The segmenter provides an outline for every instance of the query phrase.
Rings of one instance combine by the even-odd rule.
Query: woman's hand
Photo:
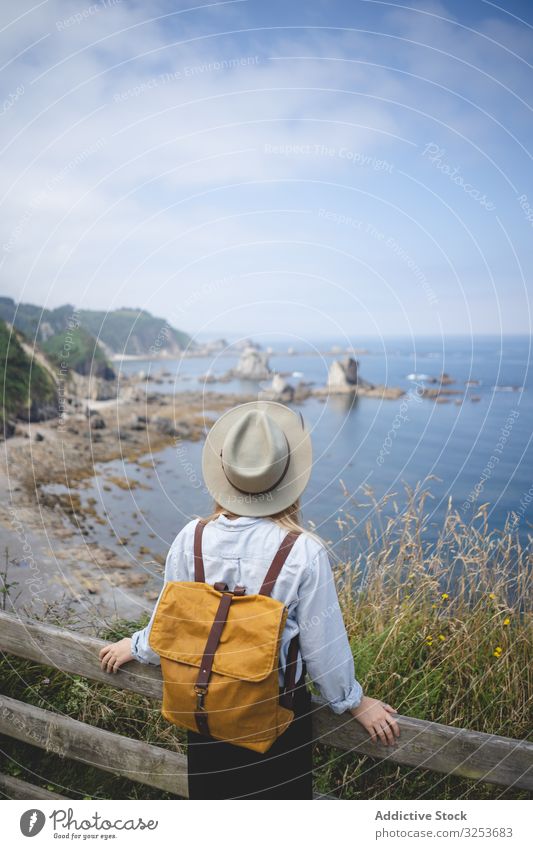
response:
[[[391,715],[398,712],[393,707],[379,700],[367,696],[363,696],[359,705],[355,708],[351,709],[351,713],[369,734],[373,743],[377,742],[378,738],[386,745],[395,743],[394,735],[399,738],[400,734],[399,726],[396,719]]]
[[[101,666],[104,671],[116,673],[121,665],[134,659],[131,650],[131,638],[127,637],[119,641],[105,646],[100,650],[99,655]]]

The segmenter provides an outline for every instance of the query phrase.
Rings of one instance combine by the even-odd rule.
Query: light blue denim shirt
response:
[[[300,652],[297,663],[297,680],[301,677],[303,655],[309,676],[337,715],[358,705],[363,695],[362,687],[355,678],[353,658],[340,608],[328,553],[322,543],[304,531],[298,538],[290,552],[272,591],[272,597],[282,601],[289,611],[281,642],[280,655],[281,668],[285,667],[289,642],[299,632]],[[258,593],[271,561],[287,531],[269,518],[240,517],[232,520],[222,515],[208,523],[203,531],[202,550],[207,583],[226,582],[231,590],[237,584],[244,585],[248,594]],[[194,581],[193,541],[197,519],[193,519],[178,533],[167,555],[165,569],[165,581]],[[132,655],[142,663],[160,664],[160,657],[149,647],[148,638],[157,605],[157,601],[147,627],[132,634]],[[280,670],[280,685],[284,683]]]

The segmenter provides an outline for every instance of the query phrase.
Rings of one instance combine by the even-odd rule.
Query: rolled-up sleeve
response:
[[[151,615],[149,622],[144,629],[134,632],[131,636],[131,652],[134,658],[142,663],[148,663],[156,665],[160,665],[160,658],[149,645],[149,635],[155,616],[157,608],[165,586],[168,581],[180,579],[176,575],[176,552],[178,536],[168,551],[165,567],[164,583]]]
[[[355,677],[354,661],[340,607],[332,570],[327,550],[322,547],[309,565],[299,586],[296,613],[300,634],[300,647],[309,675],[330,707],[337,715],[359,705],[363,695],[362,687]]]
[[[156,610],[164,588],[163,586],[153,610],[149,622],[144,629],[134,632],[131,636],[131,653],[135,659],[142,663],[150,663],[156,665],[160,665],[160,657],[149,646],[148,640],[152,624],[155,617]]]

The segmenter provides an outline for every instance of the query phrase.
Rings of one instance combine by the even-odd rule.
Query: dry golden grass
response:
[[[373,516],[361,525],[356,517],[361,504],[343,512],[343,520],[358,531],[358,538],[366,540],[354,562],[338,563],[339,598],[353,649],[357,674],[368,693],[392,703],[401,713],[438,722],[520,738],[531,732],[532,677],[531,672],[532,617],[531,612],[531,554],[522,546],[511,514],[502,530],[488,530],[488,504],[481,505],[471,522],[465,522],[449,500],[444,521],[435,541],[427,543],[429,514],[426,504],[432,493],[420,483],[414,490],[406,486],[406,497],[400,511],[394,495],[378,503],[369,487],[364,491]]]

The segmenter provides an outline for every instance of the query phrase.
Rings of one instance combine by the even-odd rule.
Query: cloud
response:
[[[376,240],[356,238],[346,227],[325,227],[317,212],[323,206],[377,223],[384,232],[400,232],[420,268],[434,260],[435,248],[423,230],[448,202],[470,228],[486,227],[482,210],[420,155],[427,142],[438,140],[472,180],[508,189],[508,182],[517,182],[518,160],[509,157],[526,130],[524,64],[513,53],[532,54],[522,23],[490,14],[469,29],[454,22],[445,4],[431,3],[416,12],[375,5],[373,36],[348,15],[346,31],[328,29],[327,8],[323,9],[323,28],[301,16],[302,28],[254,28],[253,8],[239,3],[186,11],[167,3],[146,4],[107,1],[77,8],[60,0],[38,6],[19,5],[14,23],[6,3],[0,14],[1,36],[12,57],[4,72],[4,116],[10,128],[0,168],[4,189],[1,240],[5,289],[15,297],[54,305],[79,298],[94,308],[125,302],[129,292],[137,305],[149,298],[152,310],[163,314],[171,302],[215,274],[254,273],[274,260],[287,274],[268,281],[274,293],[284,295],[299,269],[312,269],[315,253],[320,274],[328,272],[322,249],[290,250],[290,243],[330,241],[332,249],[354,255],[351,274],[360,273],[359,259],[378,272],[385,260]],[[416,290],[396,257],[385,264],[408,301]],[[446,258],[451,250],[452,214],[434,235]],[[312,285],[313,302],[321,308],[329,302]],[[452,301],[440,301],[446,321],[453,315]],[[493,237],[483,247],[489,257],[498,247]],[[397,315],[387,307],[384,320],[392,328]],[[451,272],[444,260],[439,271],[443,282]],[[426,305],[419,307],[419,322],[428,320]],[[225,293],[236,299],[243,294],[238,286]]]

